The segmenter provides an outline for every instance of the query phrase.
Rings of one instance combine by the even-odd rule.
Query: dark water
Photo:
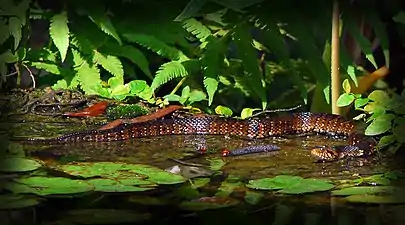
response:
[[[281,174],[298,175],[307,178],[328,178],[334,180],[352,179],[385,172],[401,168],[401,162],[378,155],[371,157],[327,163],[315,163],[315,159],[310,156],[309,150],[314,146],[343,144],[345,140],[336,140],[321,136],[315,136],[258,140],[245,140],[220,136],[203,136],[188,135],[184,136],[170,136],[134,139],[126,141],[103,143],[79,143],[58,145],[27,144],[23,146],[28,156],[38,158],[49,164],[58,164],[73,161],[102,161],[140,163],[166,168],[178,164],[173,159],[181,159],[190,163],[208,164],[210,158],[219,158],[222,149],[233,149],[245,146],[267,144],[275,144],[281,147],[281,151],[224,158],[225,166],[221,169],[226,175],[250,179],[276,176]],[[243,202],[244,191],[236,191],[228,197],[241,202],[234,207],[196,212],[182,209],[178,204],[182,198],[176,196],[176,187],[164,187],[156,191],[138,194],[94,194],[74,199],[49,199],[33,212],[29,210],[16,212],[27,219],[20,224],[28,224],[36,222],[43,224],[81,224],[67,222],[65,213],[69,210],[94,208],[123,209],[150,215],[149,219],[140,223],[147,224],[176,224],[180,223],[193,224],[338,224],[405,224],[405,207],[401,205],[381,205],[345,204],[339,199],[324,193],[295,196],[285,196],[275,195],[271,192],[265,192],[264,200],[257,205],[250,205]],[[26,122],[22,123],[9,123],[1,127],[13,127],[13,136],[53,136],[75,130],[81,130],[92,127],[82,123],[49,123]],[[133,199],[141,199],[145,196],[166,201],[164,205],[151,205],[141,201],[134,202]],[[214,181],[202,191],[200,197],[213,195],[220,184]],[[201,157],[196,157],[196,148],[203,145],[214,152]],[[193,158],[190,160],[184,160],[185,156]]]

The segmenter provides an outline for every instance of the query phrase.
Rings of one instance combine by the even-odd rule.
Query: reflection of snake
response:
[[[356,132],[354,121],[348,120],[336,115],[304,112],[269,118],[252,118],[244,120],[204,115],[187,116],[182,118],[172,118],[158,119],[150,121],[131,124],[121,124],[111,129],[82,131],[63,135],[59,137],[47,139],[40,139],[32,138],[27,141],[40,141],[48,143],[80,142],[81,141],[93,142],[114,141],[124,140],[134,138],[151,136],[170,135],[204,134],[209,135],[228,135],[251,139],[271,137],[292,134],[320,133],[330,136],[343,136],[348,138],[348,144],[344,146],[322,147],[318,147],[311,150],[311,154],[323,160],[331,160],[349,157],[365,156],[374,153],[376,140]]]

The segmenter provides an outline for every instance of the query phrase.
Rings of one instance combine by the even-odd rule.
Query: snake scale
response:
[[[144,122],[128,124],[121,124],[111,129],[101,130],[92,130],[82,131],[66,134],[58,137],[45,139],[35,138],[31,138],[25,141],[33,142],[54,143],[85,142],[94,142],[117,141],[135,138],[166,135],[225,135],[251,139],[256,139],[281,136],[285,135],[314,133],[332,136],[347,137],[347,145],[337,146],[324,146],[313,148],[310,153],[322,160],[329,161],[349,157],[357,157],[370,155],[374,153],[376,144],[374,139],[356,131],[356,126],[354,121],[345,119],[337,115],[321,113],[300,112],[302,113],[292,113],[285,115],[272,117],[243,119],[230,118],[208,115],[195,115],[176,118],[162,118]]]

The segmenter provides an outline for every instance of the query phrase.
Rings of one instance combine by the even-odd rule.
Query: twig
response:
[[[28,71],[33,83],[33,88],[36,88],[36,82],[34,77],[30,69],[24,64],[21,65],[24,66],[27,70]]]
[[[268,110],[262,111],[252,115],[252,117],[253,117],[266,113],[284,112],[291,111],[295,110],[303,106],[301,105],[296,106],[291,108],[280,109]]]

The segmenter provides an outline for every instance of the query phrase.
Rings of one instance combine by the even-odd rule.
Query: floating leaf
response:
[[[245,201],[249,204],[254,205],[258,204],[262,199],[264,196],[264,194],[262,193],[257,192],[249,190],[246,190],[245,196],[244,197]]]
[[[131,224],[147,220],[150,218],[150,214],[142,213],[136,213],[132,210],[108,209],[81,209],[79,210],[72,210],[64,213],[65,219],[62,221],[69,221],[75,224]]]
[[[381,193],[390,194],[397,190],[395,189],[397,188],[390,186],[362,186],[358,187],[353,187],[345,188],[340,190],[336,190],[332,191],[332,195],[341,196],[357,195],[366,194],[379,194]]]
[[[401,193],[396,194],[384,196],[374,195],[365,194],[361,195],[352,195],[344,198],[344,200],[351,202],[357,203],[361,203],[388,204],[401,204],[405,203],[405,195]]]
[[[31,193],[43,196],[52,195],[73,194],[77,194],[87,192],[94,190],[93,186],[85,181],[77,180],[73,180],[66,178],[55,177],[51,177],[35,176],[36,177],[20,178],[14,179],[10,182],[3,185],[4,188],[11,191],[16,194],[23,193]]]
[[[175,184],[184,182],[186,178],[163,170],[156,167],[146,165],[138,164],[112,163],[114,162],[98,162],[96,163],[80,163],[64,165],[59,167],[59,169],[66,173],[76,176],[79,176],[87,178],[96,177],[110,178],[119,181],[122,179],[127,179],[129,176],[133,179],[137,179],[146,180],[154,183],[161,184]]]
[[[14,195],[8,194],[6,195],[0,195],[0,209],[3,210],[7,210],[18,209],[35,206],[36,205],[40,203],[38,198],[31,197],[19,195]]]
[[[257,189],[266,190],[280,190],[277,192],[288,194],[297,194],[330,190],[335,186],[333,184],[329,183],[329,181],[321,179],[305,179],[298,176],[280,175],[273,178],[266,178],[254,180],[250,180],[246,187]]]
[[[225,167],[226,162],[221,158],[212,158],[207,160],[210,162],[210,167],[209,167],[210,169],[215,171],[220,170],[224,165]]]
[[[182,209],[196,211],[201,211],[211,209],[215,209],[229,207],[236,205],[240,202],[239,201],[231,198],[213,197],[203,197],[192,201],[186,202],[181,203],[180,206]]]
[[[91,184],[95,186],[95,191],[104,192],[139,192],[153,189],[154,188],[146,187],[138,187],[133,185],[145,185],[152,184],[151,182],[139,180],[140,179],[131,179],[135,182],[127,182],[130,184],[124,184],[124,182],[120,181],[121,182],[110,179],[92,179],[87,181]]]
[[[35,160],[24,158],[10,157],[12,158],[7,158],[0,160],[0,172],[26,172],[35,170],[41,167],[42,165]]]

